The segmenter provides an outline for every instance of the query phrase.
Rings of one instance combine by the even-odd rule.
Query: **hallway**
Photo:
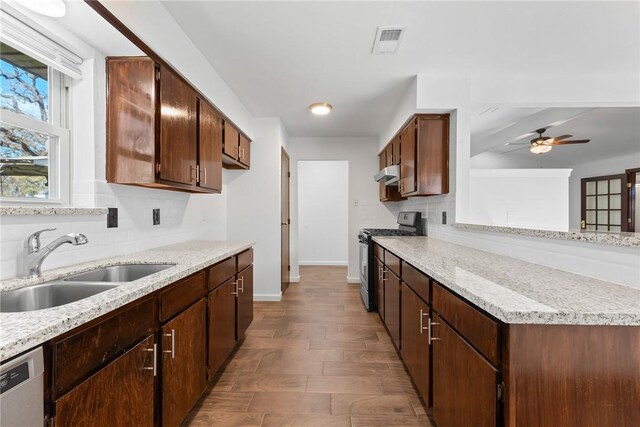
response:
[[[282,302],[256,302],[254,306],[254,320],[247,333],[247,338],[227,364],[217,382],[199,401],[186,424],[190,426],[355,426],[400,426],[405,427],[430,426],[423,406],[377,314],[366,312],[360,298],[358,285],[345,283],[346,267],[301,267],[301,282],[290,286]]]

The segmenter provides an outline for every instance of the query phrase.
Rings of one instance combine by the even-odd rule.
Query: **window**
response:
[[[67,90],[63,74],[42,62],[4,42],[0,42],[0,198],[4,201],[23,203],[27,202],[48,202],[69,203],[69,132],[66,121]]]

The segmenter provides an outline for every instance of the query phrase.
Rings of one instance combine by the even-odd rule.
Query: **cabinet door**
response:
[[[199,147],[200,187],[205,187],[220,192],[222,188],[222,118],[215,109],[206,102],[201,99],[200,104],[199,127]]]
[[[245,332],[253,320],[253,264],[239,273],[237,277],[238,283],[237,308],[237,336],[238,340],[244,337]]]
[[[402,316],[401,326],[402,348],[402,357],[407,367],[412,378],[418,389],[421,396],[427,405],[429,404],[429,346],[427,330],[429,311],[428,305],[421,300],[404,282],[402,286],[401,298],[402,302],[401,306]]]
[[[380,182],[379,185],[379,197],[380,201],[386,201],[387,199],[387,187],[384,183]],[[385,151],[379,154],[379,170],[381,170],[386,167],[386,151]]]
[[[392,165],[400,165],[401,163],[401,150],[400,137],[398,134],[392,141],[392,149],[393,157],[392,155],[393,161]]]
[[[391,142],[390,144],[388,144],[385,150],[386,156],[386,166],[391,166],[394,164],[394,160],[393,145]]]
[[[92,427],[137,426],[154,426],[154,376],[156,371],[153,366],[155,353],[153,335],[149,337],[64,395],[55,402],[56,410],[55,425],[60,427],[67,426],[79,427],[84,426]]]
[[[448,193],[449,125],[449,115],[433,115],[419,119],[418,140],[418,147],[417,154],[419,161],[417,177],[418,189],[419,193],[423,195],[436,195]]]
[[[240,162],[248,167],[250,166],[250,142],[244,135],[240,134],[239,139],[239,148],[238,159]]]
[[[206,302],[203,298],[162,327],[162,426],[179,426],[185,418],[206,387],[206,374],[205,370],[206,362]]]
[[[384,320],[384,285],[382,279],[382,273],[383,265],[381,261],[376,257],[374,257],[374,277],[370,280],[374,280],[375,296],[375,304],[381,319]]]
[[[416,175],[417,171],[416,148],[416,140],[415,123],[411,122],[401,133],[401,150],[402,154],[401,163],[401,168],[400,191],[402,195],[408,194],[416,191]]]
[[[239,154],[239,133],[237,129],[229,122],[225,120],[224,127],[224,138],[223,153],[229,156],[235,160],[238,160]]]
[[[197,143],[197,98],[193,89],[174,72],[166,68],[161,68],[160,89],[161,114],[160,125],[160,179],[185,184],[195,184],[196,177]]]
[[[400,279],[385,265],[383,278],[384,288],[384,298],[385,302],[384,307],[384,321],[388,329],[392,339],[397,349],[401,349],[400,334],[400,295],[401,291],[400,284]]]
[[[457,427],[462,426],[487,427],[495,427],[497,420],[497,371],[488,363],[468,344],[435,313],[433,317],[432,335],[435,340],[432,344],[433,358],[433,416],[438,427]]]
[[[235,332],[236,316],[236,283],[235,278],[231,278],[226,282],[218,287],[209,294],[209,336],[208,340],[209,356],[209,379],[211,380],[235,346],[236,342]]]

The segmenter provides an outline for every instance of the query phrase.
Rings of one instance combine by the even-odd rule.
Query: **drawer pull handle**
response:
[[[434,325],[440,325],[440,323],[432,322],[431,323],[431,319],[429,317],[428,324],[428,335],[429,345],[431,345],[432,341],[442,340],[439,338],[433,337],[433,333],[432,328]]]
[[[381,278],[382,282],[385,282],[387,280],[385,276],[385,275],[387,271],[383,268],[382,270],[382,274]]]
[[[158,344],[154,343],[152,348],[148,348],[143,350],[143,351],[148,352],[152,352],[153,354],[153,363],[152,367],[144,367],[141,369],[146,370],[152,370],[153,372],[153,376],[155,377],[157,373],[157,360],[156,356],[157,350],[157,345]]]
[[[171,333],[167,334],[163,334],[163,336],[170,337],[171,337],[171,349],[169,350],[163,350],[163,353],[170,353],[172,359],[175,359],[175,330],[173,329],[172,328]]]
[[[423,331],[429,329],[428,327],[424,327],[423,324],[423,320],[424,316],[427,316],[428,318],[428,313],[424,313],[423,311],[425,310],[421,309],[420,310],[419,324],[420,326],[420,334],[423,334]]]
[[[238,282],[239,280],[241,286],[239,290],[239,292],[244,293],[244,278],[243,276],[238,279]]]
[[[237,282],[233,282],[232,284],[234,287],[235,292],[231,292],[231,294],[236,296],[237,298],[238,294],[238,282],[236,281]]]

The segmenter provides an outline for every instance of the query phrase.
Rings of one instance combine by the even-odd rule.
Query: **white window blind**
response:
[[[40,32],[11,15],[4,10],[0,10],[0,37],[2,41],[57,70],[64,74],[76,79],[82,79],[81,69],[82,58],[67,49]]]

